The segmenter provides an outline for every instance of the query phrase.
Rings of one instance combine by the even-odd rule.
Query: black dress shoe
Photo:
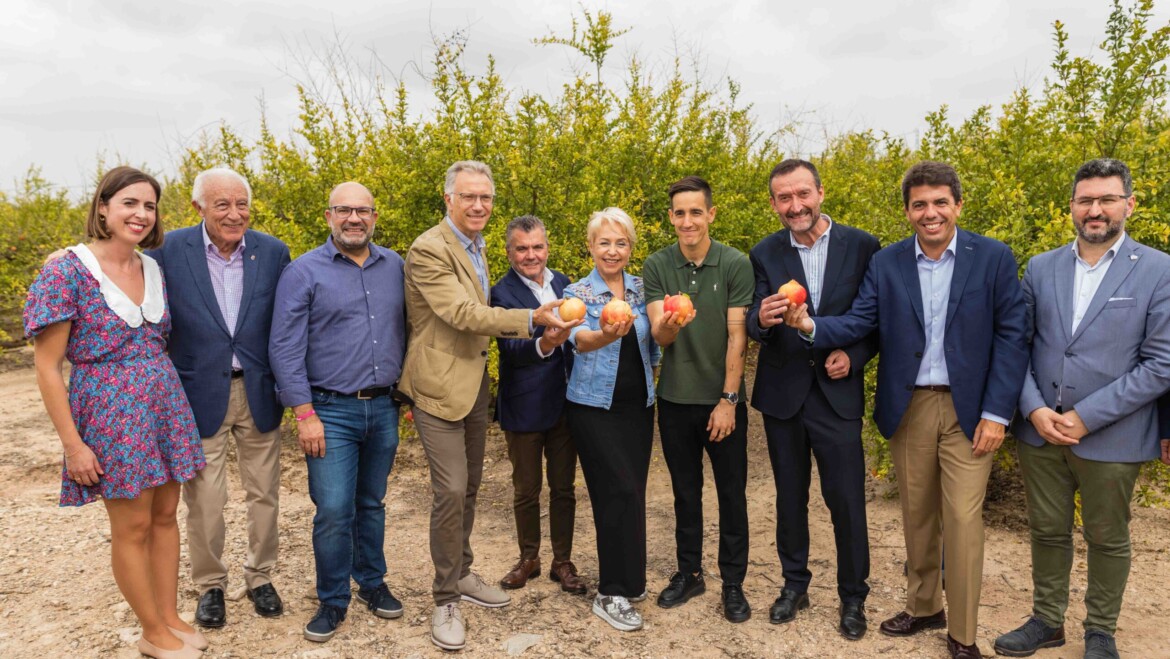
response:
[[[867,622],[864,611],[864,606],[862,602],[846,602],[841,604],[839,631],[846,639],[855,641],[861,639],[865,634],[867,630]]]
[[[893,617],[882,622],[879,629],[884,635],[900,637],[910,636],[929,629],[940,629],[947,626],[945,611],[940,611],[929,616],[919,617],[913,616],[905,612],[900,612]]]
[[[724,617],[729,621],[733,623],[739,623],[747,621],[751,616],[751,608],[744,595],[741,584],[724,584],[722,588],[722,605]]]
[[[283,607],[281,599],[276,590],[271,583],[266,583],[256,588],[247,590],[247,598],[253,602],[256,613],[263,617],[279,617],[283,611]]]
[[[769,621],[773,624],[787,623],[795,619],[797,611],[807,609],[810,605],[808,596],[806,592],[799,593],[785,587],[770,608]]]
[[[657,599],[657,606],[664,608],[672,608],[683,604],[693,597],[705,592],[705,583],[702,573],[695,575],[676,572],[671,578],[667,588],[660,593]]]
[[[226,610],[224,596],[224,591],[220,588],[212,588],[201,595],[195,614],[195,620],[198,625],[207,628],[219,628],[224,626],[226,622]]]

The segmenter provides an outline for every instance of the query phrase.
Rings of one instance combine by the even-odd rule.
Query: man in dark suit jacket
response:
[[[229,571],[222,559],[225,537],[224,508],[227,502],[226,463],[228,438],[234,439],[246,496],[249,540],[243,572],[248,594],[259,616],[279,616],[284,608],[269,576],[277,560],[280,422],[283,413],[267,357],[275,287],[282,271],[290,261],[289,249],[277,238],[248,229],[251,190],[245,178],[228,168],[214,168],[198,175],[193,185],[192,204],[204,220],[198,225],[169,232],[162,247],[149,253],[163,269],[173,324],[168,349],[195,415],[208,466],[184,486],[184,500],[188,508],[187,535],[193,583],[202,591],[194,620],[203,627],[221,627],[226,623],[225,593]]]
[[[769,614],[772,624],[793,621],[798,610],[808,607],[809,568],[808,496],[812,455],[816,458],[823,496],[833,521],[837,556],[837,589],[841,603],[839,632],[849,640],[859,640],[867,630],[863,604],[868,594],[869,551],[865,504],[865,458],[861,437],[864,402],[864,367],[877,351],[872,335],[840,349],[811,348],[773,312],[787,300],[776,290],[792,279],[808,290],[811,316],[845,314],[855,298],[871,256],[880,249],[877,238],[861,230],[835,223],[820,211],[825,192],[814,164],[791,158],[775,166],[770,177],[770,202],[785,228],[761,240],[750,253],[756,284],[755,299],[747,320],[748,335],[761,343],[751,405],[762,412],[776,488],[777,525],[776,541],[785,583]]]
[[[916,235],[883,249],[873,257],[851,310],[844,316],[810,318],[804,305],[786,311],[786,322],[806,333],[815,348],[849,346],[876,329],[881,353],[874,416],[881,434],[889,440],[902,506],[908,573],[906,610],[881,624],[881,632],[898,637],[948,625],[947,648],[955,659],[980,658],[975,644],[983,558],[982,508],[992,461],[1016,407],[1028,362],[1025,329],[1026,314],[1014,256],[1005,244],[956,228],[963,204],[959,177],[948,164],[924,161],[909,168],[902,182],[905,213]],[[943,607],[940,556],[945,562],[949,626]]]
[[[587,589],[571,559],[576,504],[574,487],[577,457],[563,412],[568,378],[572,365],[572,352],[563,345],[569,333],[562,329],[537,327],[532,338],[514,339],[497,338],[500,356],[496,413],[505,436],[513,469],[514,509],[520,556],[515,566],[499,582],[504,589],[522,588],[529,578],[540,575],[540,494],[542,487],[542,453],[548,465],[550,538],[554,554],[549,575],[564,591],[582,595]],[[548,243],[545,226],[536,216],[526,215],[513,219],[506,228],[507,255],[512,267],[491,289],[492,306],[510,309],[537,309],[542,304],[559,298],[570,281],[564,274],[547,269]]]

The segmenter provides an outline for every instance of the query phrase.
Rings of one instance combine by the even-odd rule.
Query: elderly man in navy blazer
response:
[[[1085,658],[1118,657],[1114,635],[1131,564],[1129,527],[1131,496],[1143,461],[1161,458],[1158,405],[1170,379],[1170,256],[1141,244],[1126,233],[1125,226],[1135,207],[1131,174],[1124,162],[1102,158],[1084,163],[1074,176],[1070,208],[1077,236],[1074,242],[1030,259],[1022,284],[1028,312],[1032,364],[1018,403],[1021,417],[1014,428],[1027,498],[1032,551],[1033,609],[1025,625],[996,639],[996,652],[1010,656],[1028,656],[1040,648],[1062,646],[1073,559],[1073,524],[1076,492],[1080,491],[1083,532],[1088,549],[1088,581],[1085,593]]]
[[[926,629],[948,627],[947,648],[955,659],[978,659],[981,655],[975,645],[983,559],[984,534],[982,510],[993,455],[1000,446],[1022,388],[1028,358],[1025,340],[1025,310],[1014,257],[1005,244],[957,228],[963,202],[959,175],[947,164],[925,161],[910,167],[902,181],[903,208],[916,235],[881,250],[873,257],[852,308],[843,316],[809,318],[805,304],[786,311],[786,322],[808,334],[814,348],[849,346],[876,329],[880,354],[874,418],[882,435],[888,439],[898,481],[907,551],[907,603],[904,611],[880,624],[882,634],[905,637]],[[949,626],[944,608],[940,558],[945,560]]]
[[[549,532],[553,553],[549,578],[560,583],[563,591],[583,595],[587,590],[571,559],[576,504],[574,484],[578,459],[563,412],[568,377],[572,366],[572,352],[564,344],[569,332],[555,328],[537,328],[532,338],[516,339],[497,338],[500,355],[496,415],[505,435],[513,468],[514,510],[520,555],[516,565],[499,582],[504,589],[525,587],[528,579],[540,575],[540,497],[544,468],[541,457],[546,461],[549,487]],[[510,309],[536,309],[542,304],[559,298],[570,281],[564,274],[548,269],[548,239],[544,223],[533,215],[514,218],[506,227],[507,255],[512,268],[491,289],[492,306]]]
[[[221,627],[227,622],[224,596],[229,572],[222,558],[226,531],[223,511],[227,502],[226,461],[229,440],[235,442],[242,484],[246,492],[248,544],[244,566],[247,594],[259,616],[279,616],[284,608],[270,578],[277,559],[280,427],[283,409],[276,395],[274,375],[269,365],[268,346],[276,282],[291,256],[281,240],[249,229],[251,189],[245,177],[226,167],[203,171],[193,182],[192,205],[204,220],[198,225],[169,232],[162,247],[149,253],[163,269],[173,322],[168,349],[194,413],[208,466],[182,488],[188,511],[187,534],[192,580],[201,593],[194,621],[204,627]]]

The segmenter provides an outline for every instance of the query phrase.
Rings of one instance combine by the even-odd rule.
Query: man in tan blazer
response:
[[[490,337],[517,338],[531,336],[534,325],[546,326],[545,335],[566,331],[580,322],[565,323],[554,313],[562,300],[554,300],[534,310],[490,307],[490,275],[481,232],[491,215],[496,193],[489,166],[478,161],[459,161],[447,170],[444,189],[447,217],[415,239],[406,257],[405,282],[409,340],[399,389],[414,400],[414,420],[430,465],[433,494],[430,530],[430,549],[436,573],[432,588],[436,607],[432,620],[432,642],[446,650],[460,650],[465,644],[465,625],[457,604],[462,599],[484,607],[502,607],[510,603],[510,597],[471,572],[473,557],[469,541],[474,522],[476,498],[481,479],[488,417],[488,378],[486,367]]]

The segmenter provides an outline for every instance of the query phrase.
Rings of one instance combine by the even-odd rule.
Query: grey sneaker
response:
[[[1085,646],[1084,659],[1119,659],[1119,654],[1116,645],[1114,637],[1106,632],[1098,629],[1089,629],[1084,636]]]
[[[641,616],[630,604],[627,598],[620,596],[607,596],[599,594],[595,597],[592,607],[593,613],[601,618],[616,629],[623,631],[634,631],[642,628],[643,624]]]
[[[473,572],[458,581],[458,588],[461,595],[461,599],[483,607],[496,608],[506,606],[511,603],[511,598],[502,590],[488,584],[477,574]]]
[[[435,607],[432,617],[431,641],[437,646],[445,650],[460,650],[464,648],[466,635],[464,619],[456,603],[452,603],[441,606]]]

